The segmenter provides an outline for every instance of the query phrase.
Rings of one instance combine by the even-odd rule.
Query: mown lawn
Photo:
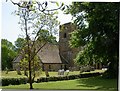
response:
[[[7,71],[2,71],[1,73],[1,77],[4,78],[22,78],[27,76],[24,76],[23,71],[21,71],[22,75],[18,75],[16,71],[9,71],[7,75],[6,72]]]
[[[117,91],[117,80],[115,79],[105,79],[99,76],[98,77],[94,77],[84,78],[72,80],[62,81],[50,82],[34,83],[33,85],[34,89],[44,89],[44,90],[48,89],[52,89],[52,90],[56,89],[63,90],[61,89],[68,90],[72,90],[70,89],[74,90],[72,89],[77,90],[75,89],[80,90],[101,90],[112,91],[110,90],[115,91]],[[24,84],[22,85],[16,85],[4,86],[1,88],[6,89],[29,89],[29,84]]]
[[[16,71],[9,71],[7,75],[6,72],[7,71],[4,71],[0,72],[2,78],[22,78],[27,76],[24,76],[24,72],[22,71],[21,70],[22,75],[18,75]],[[76,75],[80,73],[79,71],[71,71],[70,70],[69,75]],[[89,73],[100,72],[104,72],[104,70],[96,70],[94,71],[88,72],[84,72],[81,74]],[[58,72],[49,72],[49,75],[52,76],[58,76]],[[39,77],[46,77],[45,72],[42,72]],[[37,78],[38,78],[38,77],[37,76]]]

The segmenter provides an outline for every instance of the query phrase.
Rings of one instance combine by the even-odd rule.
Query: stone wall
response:
[[[62,25],[58,28],[60,28],[59,37],[59,49],[60,55],[64,57],[67,61],[68,63],[67,64],[68,66],[66,67],[74,67],[75,66],[74,62],[74,58],[75,58],[77,53],[79,52],[80,48],[70,48],[69,43],[70,37],[70,33],[74,31],[76,29],[75,25],[74,25],[71,23],[67,23]],[[63,58],[62,61],[64,62]]]
[[[43,71],[47,70],[48,71],[57,71],[61,69],[64,69],[64,64],[43,64],[42,67]]]

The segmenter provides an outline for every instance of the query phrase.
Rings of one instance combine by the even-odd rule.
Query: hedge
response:
[[[35,82],[40,83],[38,82],[43,82],[56,81],[69,80],[75,79],[82,78],[92,77],[101,75],[103,73],[96,72],[98,73],[90,73],[77,75],[72,75],[66,76],[52,77],[42,77],[36,80],[38,81]]]
[[[53,77],[42,77],[36,80],[38,81],[35,82],[40,83],[38,82],[43,82],[56,81],[69,80],[75,79],[82,78],[90,77],[97,76],[101,75],[103,73],[96,72],[98,73],[91,73],[76,75],[63,76]],[[25,84],[29,82],[27,78],[3,78],[1,79],[2,83],[2,86],[15,85]]]
[[[25,84],[29,81],[28,80],[27,78],[3,78],[1,79],[2,83],[2,86],[15,85]]]

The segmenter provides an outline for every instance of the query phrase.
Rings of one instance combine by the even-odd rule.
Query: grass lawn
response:
[[[23,70],[22,72],[21,70],[22,75],[18,75],[16,71],[11,71],[7,73],[9,74],[6,74],[6,71],[1,71],[3,72],[0,72],[1,77],[4,78],[22,78],[27,76],[24,76]],[[96,70],[94,71],[88,72],[84,72],[81,74],[89,73],[100,72],[104,72],[104,70]],[[76,75],[80,73],[79,71],[73,71],[71,72],[70,70],[69,75]],[[52,76],[58,76],[58,72],[49,72],[49,75]],[[45,72],[42,72],[40,75],[40,77],[46,77]],[[38,76],[37,78],[39,78]]]
[[[24,76],[23,71],[21,71],[22,75],[18,75],[16,71],[9,71],[7,75],[6,72],[7,71],[2,71],[0,75],[1,75],[2,78],[22,78],[27,76]]]
[[[34,83],[33,85],[34,89],[45,89],[43,90],[48,89],[52,89],[52,90],[56,89],[63,90],[61,89],[67,90],[69,89],[70,91],[71,89],[74,90],[72,89],[77,90],[75,89],[79,90],[77,89],[82,90],[91,90],[89,89],[94,90],[105,90],[109,91],[107,90],[117,91],[117,80],[115,79],[103,79],[103,78],[99,76],[100,77],[94,77],[84,78],[72,80],[62,81],[50,82]],[[29,84],[23,84],[21,85],[17,85],[3,86],[2,89],[5,89],[3,88],[8,89],[29,89]]]
[[[24,76],[24,72],[22,71],[21,70],[22,75],[18,75],[16,71],[9,71],[7,75],[6,72],[7,71],[1,71],[0,74],[2,78],[23,78],[24,77],[25,78],[27,76]],[[44,70],[42,73],[41,71],[41,74],[39,76],[35,77],[35,81],[37,81],[37,79],[39,79],[41,77],[46,77]],[[68,75],[77,75],[81,73],[78,71],[70,71]],[[92,73],[99,72],[104,72],[104,70],[94,70],[96,71],[84,72],[80,74]],[[54,76],[58,76],[58,72],[49,72],[49,76],[51,77]],[[66,75],[66,74],[67,73],[63,74]]]

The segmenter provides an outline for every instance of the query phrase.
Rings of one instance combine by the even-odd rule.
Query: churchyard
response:
[[[74,89],[79,90],[77,89],[83,90],[81,89],[86,90],[108,90],[106,91],[110,90],[115,91],[117,90],[117,80],[115,79],[105,79],[100,76],[98,76],[94,77],[82,78],[70,80],[55,81],[43,82],[36,83],[36,82],[33,83],[33,87],[36,89],[44,89],[42,90],[53,89],[51,90],[56,89],[57,89],[64,90],[62,89],[70,90]],[[6,72],[7,71],[3,71],[1,75],[3,79],[4,78],[23,78],[27,76],[24,76],[24,72],[22,71],[21,70],[22,75],[18,75],[16,71],[9,71],[7,75]],[[29,89],[29,85],[28,83],[27,84],[13,85],[3,86],[0,88],[5,89]],[[98,72],[102,73],[106,70],[94,70],[96,71],[85,72],[81,73],[82,74],[96,73]],[[79,75],[80,73],[81,72],[77,71],[70,71],[68,75],[70,76],[71,75]],[[52,77],[59,76],[58,73],[59,72],[49,72],[49,76]],[[39,77],[36,77],[36,79],[37,81],[37,78],[41,77],[46,77],[45,72],[41,72],[41,76],[40,74]],[[66,74],[65,72],[64,77]]]
[[[6,72],[7,71],[2,71],[1,73],[1,77],[4,78],[22,78],[27,76],[24,76],[24,72],[22,70],[21,73],[23,74],[19,75],[18,76],[17,71],[9,71],[7,75]],[[70,71],[68,75],[76,75],[80,74],[80,71]],[[94,71],[88,72],[84,72],[81,74],[89,73],[102,72],[104,72],[104,70],[96,70]],[[49,75],[52,76],[58,76],[58,72],[49,72]],[[40,76],[41,77],[46,77],[45,72],[43,70],[38,77]],[[63,74],[66,75],[66,74],[67,73]]]

